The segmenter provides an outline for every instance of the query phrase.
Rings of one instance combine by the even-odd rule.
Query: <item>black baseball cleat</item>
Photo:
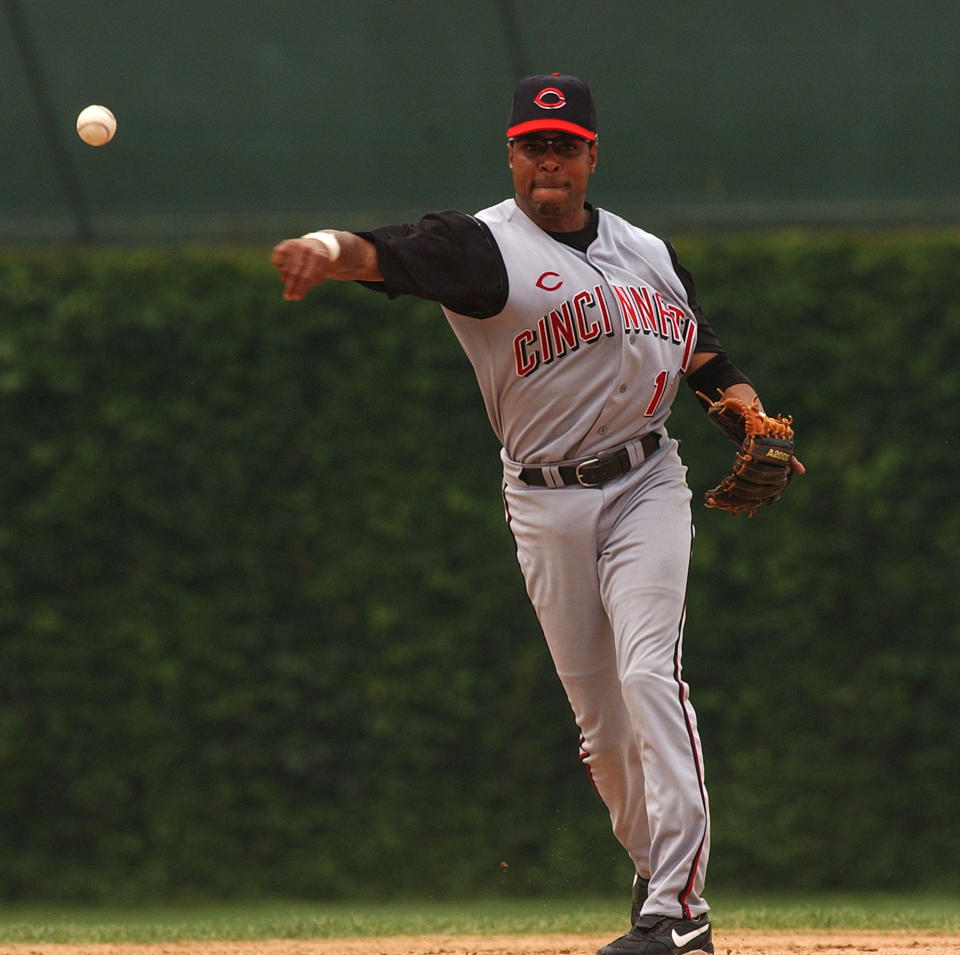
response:
[[[698,953],[713,955],[712,930],[706,913],[694,919],[680,919],[657,915],[641,916],[626,934],[599,949],[596,955],[692,955]]]

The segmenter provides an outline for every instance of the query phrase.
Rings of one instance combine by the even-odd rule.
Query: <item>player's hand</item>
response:
[[[316,239],[298,238],[285,240],[276,245],[272,253],[272,263],[278,269],[284,287],[283,292],[283,299],[297,301],[303,298],[309,290],[327,279],[331,270],[330,253],[326,246]]]
[[[805,467],[799,459],[792,455],[790,462],[790,465],[793,473],[797,475],[802,475],[806,473]]]

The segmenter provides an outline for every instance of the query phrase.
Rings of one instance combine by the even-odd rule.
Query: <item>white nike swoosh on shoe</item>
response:
[[[683,947],[705,932],[709,931],[710,925],[706,924],[692,931],[682,935],[678,934],[675,928],[671,933],[674,945],[679,948]]]

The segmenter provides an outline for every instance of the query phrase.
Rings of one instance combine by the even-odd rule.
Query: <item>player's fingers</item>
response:
[[[275,247],[271,255],[272,262],[279,272],[284,288],[283,297],[288,300],[300,300],[310,288],[322,280],[317,268],[316,258],[311,249],[300,240],[286,240]]]
[[[271,256],[271,261],[280,273],[280,278],[283,285],[283,298],[288,299],[294,298],[294,286],[298,271],[295,260],[294,247],[291,241],[287,240],[274,247]]]
[[[315,283],[302,271],[296,270],[287,275],[284,280],[284,298],[291,300],[298,300],[304,297],[304,296]]]
[[[802,475],[806,473],[805,467],[799,459],[792,455],[790,463],[793,472],[796,474]]]
[[[305,290],[300,288],[301,280],[301,272],[297,262],[288,260],[280,267],[281,279],[283,284],[284,296],[285,299],[293,299],[302,297]]]
[[[279,269],[289,266],[292,260],[296,258],[297,251],[300,247],[299,240],[291,239],[287,239],[277,244],[272,251],[271,258],[272,264]]]

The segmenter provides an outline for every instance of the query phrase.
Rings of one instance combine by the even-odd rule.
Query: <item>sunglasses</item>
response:
[[[550,139],[538,136],[526,136],[508,139],[508,143],[518,149],[526,158],[535,159],[544,156],[550,147],[553,151],[558,158],[571,158],[580,154],[592,144],[581,138],[570,136],[566,136]]]

